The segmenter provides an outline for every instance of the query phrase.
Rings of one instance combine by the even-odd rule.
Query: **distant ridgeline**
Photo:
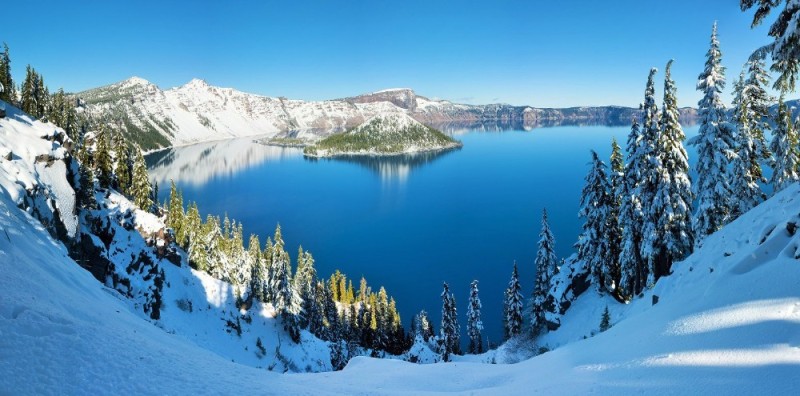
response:
[[[325,157],[341,155],[386,155],[409,154],[451,149],[461,147],[461,143],[437,130],[422,124],[405,114],[394,114],[385,116],[377,116],[346,132],[329,136],[310,146],[305,147],[304,155],[311,157]]]

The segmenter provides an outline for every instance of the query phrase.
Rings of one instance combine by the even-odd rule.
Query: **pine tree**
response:
[[[179,246],[188,247],[188,239],[185,232],[186,228],[183,226],[185,214],[184,213],[182,195],[175,185],[174,181],[171,181],[170,192],[166,222],[167,226],[172,229],[175,235],[175,241]]]
[[[449,290],[446,281],[443,285],[442,300],[443,300],[442,313],[442,322],[440,330],[440,350],[444,361],[449,361],[451,354],[460,354],[460,330],[457,319],[457,314],[455,298]]]
[[[324,314],[325,319],[324,323],[327,329],[324,333],[323,339],[330,340],[338,340],[341,336],[339,325],[339,313],[333,295],[333,290],[322,281],[323,286],[322,290],[323,294]]]
[[[434,336],[435,332],[432,324],[429,319],[426,311],[422,309],[415,317],[412,322],[411,330],[416,339],[418,337],[422,340],[426,342],[430,340]]]
[[[774,194],[782,190],[799,179],[798,172],[798,141],[797,132],[791,118],[791,112],[787,107],[784,101],[783,94],[779,99],[778,110],[771,145],[771,149],[774,155],[775,163],[771,180],[770,181],[773,187]]]
[[[661,125],[662,129],[657,143],[658,163],[659,163],[655,196],[645,215],[646,223],[650,228],[645,227],[642,257],[647,258],[648,270],[647,286],[652,286],[659,277],[670,274],[672,263],[682,259],[692,252],[693,236],[691,226],[691,209],[692,199],[691,184],[688,174],[688,156],[682,144],[685,136],[678,121],[679,113],[676,94],[676,88],[670,72],[672,61],[667,64],[665,76],[664,99]]]
[[[530,313],[531,332],[534,337],[538,336],[546,327],[546,313],[552,311],[548,306],[548,296],[551,284],[551,280],[557,269],[557,258],[555,254],[555,239],[550,229],[546,209],[542,212],[541,230],[539,234],[539,238],[535,262],[536,270],[536,278],[532,295]],[[516,263],[512,280],[516,275]]]
[[[94,159],[96,174],[100,187],[105,188],[110,188],[113,177],[113,172],[112,159],[110,153],[108,138],[103,128],[101,128],[97,133],[95,137],[95,146]]]
[[[478,294],[478,281],[474,279],[471,283],[468,308],[467,313],[467,332],[470,340],[469,347],[469,353],[474,354],[478,354],[483,353],[482,337],[481,333],[483,329],[483,324],[481,318],[481,310],[482,306]]]
[[[753,137],[752,129],[757,123],[753,123],[754,115],[747,97],[744,93],[745,87],[744,70],[735,85],[734,108],[734,119],[736,123],[735,155],[732,162],[730,188],[731,193],[730,202],[730,220],[732,221],[758,204],[765,196],[758,183],[766,181],[761,174],[757,145],[757,140]]]
[[[115,167],[116,183],[117,190],[122,194],[129,195],[131,184],[132,172],[131,167],[130,152],[127,144],[121,134],[117,134],[115,138],[115,142],[114,146],[116,147]]]
[[[22,85],[20,103],[20,109],[35,118],[39,118],[36,114],[38,108],[37,106],[35,94],[36,87],[38,83],[37,80],[38,76],[34,70],[30,65],[26,65],[26,75]]]
[[[610,201],[609,210],[609,214],[607,220],[607,237],[610,254],[609,252],[610,261],[604,264],[604,273],[609,274],[609,279],[613,280],[613,285],[608,285],[608,289],[618,295],[620,294],[619,287],[621,276],[620,261],[619,257],[622,249],[622,228],[620,224],[620,214],[622,198],[620,194],[621,187],[624,182],[624,163],[621,148],[618,144],[615,138],[612,138],[612,150],[610,160],[610,174],[609,197]]]
[[[611,327],[610,320],[610,313],[607,305],[604,310],[601,318],[601,322],[599,328],[600,332],[603,332],[607,330]]]
[[[13,105],[16,101],[16,97],[15,86],[12,78],[11,69],[11,62],[9,52],[9,48],[7,44],[3,43],[4,50],[2,54],[0,54],[0,86],[3,86],[0,90],[0,100],[4,101]]]
[[[92,174],[91,169],[88,165],[82,162],[79,162],[79,188],[76,192],[76,200],[78,207],[86,209],[93,209],[96,207],[96,203],[94,193],[94,184],[93,180],[94,178]]]
[[[248,253],[250,264],[250,271],[248,291],[248,299],[256,298],[260,301],[264,301],[263,291],[266,281],[266,272],[265,263],[261,249],[260,241],[257,235],[253,234],[250,237],[248,244]]]
[[[624,169],[624,177],[618,188],[617,194],[620,198],[620,211],[619,224],[622,230],[619,259],[621,276],[618,294],[628,299],[642,291],[647,277],[647,269],[640,255],[641,248],[643,215],[641,203],[637,195],[642,169],[642,162],[646,160],[643,156],[643,138],[637,121],[634,117],[626,148],[628,161]]]
[[[694,186],[697,199],[697,212],[694,218],[693,230],[695,237],[695,243],[699,246],[705,237],[717,231],[729,221],[731,206],[730,198],[733,193],[728,182],[731,178],[727,170],[735,155],[733,129],[725,118],[725,107],[721,98],[725,85],[725,69],[721,64],[721,53],[717,36],[717,26],[715,22],[712,31],[710,48],[706,55],[705,70],[698,77],[697,90],[704,92],[704,97],[698,102],[700,119],[699,134],[688,143],[697,147],[698,154],[697,171],[697,182]]]
[[[316,292],[317,274],[314,265],[314,260],[310,252],[304,252],[300,246],[298,254],[297,267],[296,274],[294,278],[294,288],[297,290],[302,301],[302,310],[304,317],[301,322],[301,327],[308,327],[312,316],[317,315],[316,298]]]
[[[35,116],[38,118],[42,118],[47,122],[47,116],[49,112],[50,104],[50,97],[48,89],[44,83],[43,77],[37,74],[37,77],[35,81],[34,91],[35,105]]]
[[[750,173],[762,179],[761,183],[766,183],[762,173],[761,163],[766,161],[771,164],[772,154],[766,139],[765,134],[771,130],[770,121],[772,117],[770,111],[770,107],[776,99],[770,95],[767,90],[770,79],[770,75],[765,69],[764,61],[759,59],[748,61],[748,75],[741,92],[742,101],[747,103],[751,114],[747,119],[751,133],[755,142],[755,152],[758,159],[752,166]]]
[[[133,147],[134,155],[130,194],[133,198],[133,202],[143,210],[148,212],[152,210],[153,203],[151,199],[151,194],[152,192],[146,165],[145,161],[140,148],[137,146]]]
[[[779,6],[781,2],[785,3],[784,9],[780,12],[771,26],[768,33],[775,41],[757,50],[755,56],[762,58],[769,55],[773,62],[771,70],[779,74],[774,87],[784,93],[795,89],[796,79],[800,66],[797,61],[800,57],[800,27],[797,23],[798,13],[800,13],[800,1],[794,0],[740,0],[741,9],[745,11],[757,5],[757,10],[754,15],[752,27],[759,25],[770,13],[773,7]]]
[[[586,183],[583,190],[579,215],[584,218],[583,232],[576,246],[578,250],[578,259],[585,264],[591,273],[598,292],[602,294],[605,291],[614,291],[618,277],[617,257],[613,257],[613,251],[608,237],[612,232],[609,228],[609,220],[613,203],[613,197],[606,171],[606,166],[599,158],[596,152],[592,151],[591,169],[586,177]]]
[[[504,299],[504,338],[509,339],[520,334],[522,330],[522,326],[523,318],[522,314],[523,308],[523,300],[516,262],[513,267],[512,275],[508,287],[505,292]]]
[[[291,264],[288,253],[285,252],[284,245],[280,230],[280,226],[278,225],[275,232],[275,239],[272,251],[272,256],[269,280],[270,282],[268,289],[272,295],[267,297],[272,297],[271,302],[280,315],[284,325],[285,330],[289,333],[294,342],[299,342],[299,324],[297,320],[297,316],[301,308],[302,302],[292,285],[291,274]]]

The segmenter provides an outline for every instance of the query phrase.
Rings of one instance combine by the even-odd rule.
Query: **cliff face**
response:
[[[261,135],[275,137],[289,137],[312,141],[352,128],[373,117],[405,114],[424,124],[437,126],[448,125],[483,128],[487,125],[495,125],[499,128],[516,128],[529,129],[540,126],[587,124],[627,125],[638,110],[615,106],[552,109],[502,104],[470,105],[426,98],[407,88],[385,90],[347,98],[322,101],[306,101],[255,95],[228,88],[215,87],[197,78],[182,86],[165,90],[136,76],[118,83],[78,93],[73,96],[83,99],[87,113],[111,130],[119,130],[145,149],[149,149],[236,137]],[[693,109],[683,109],[684,122],[691,122],[696,115]]]

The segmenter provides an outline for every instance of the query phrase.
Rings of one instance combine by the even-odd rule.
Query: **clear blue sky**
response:
[[[649,67],[662,67],[673,57],[680,106],[695,105],[700,96],[695,89],[696,77],[702,70],[712,23],[718,20],[724,65],[728,67],[729,87],[752,49],[767,43],[766,26],[750,30],[751,13],[740,12],[737,0],[481,1],[254,1],[97,1],[14,1],[4,2],[0,39],[10,44],[14,76],[19,82],[28,63],[42,73],[51,89],[61,86],[71,92],[116,82],[136,74],[164,88],[181,85],[198,76],[213,84],[265,95],[313,100],[337,98],[393,87],[410,87],[422,95],[467,103],[499,102],[546,107],[611,104],[636,106],[641,100]]]

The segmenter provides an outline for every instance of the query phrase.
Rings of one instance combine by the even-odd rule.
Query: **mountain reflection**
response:
[[[195,144],[188,146],[176,147],[151,153],[145,157],[151,180],[165,187],[170,180],[182,183],[200,186],[215,178],[232,176],[239,172],[262,163],[302,155],[302,149],[298,148],[271,146],[259,143],[252,138],[242,138]]]
[[[385,156],[338,156],[330,158],[319,159],[313,158],[306,158],[307,161],[317,162],[322,161],[338,161],[356,164],[369,169],[379,175],[383,181],[397,181],[404,184],[413,170],[431,163],[459,149],[451,149],[432,152]]]

